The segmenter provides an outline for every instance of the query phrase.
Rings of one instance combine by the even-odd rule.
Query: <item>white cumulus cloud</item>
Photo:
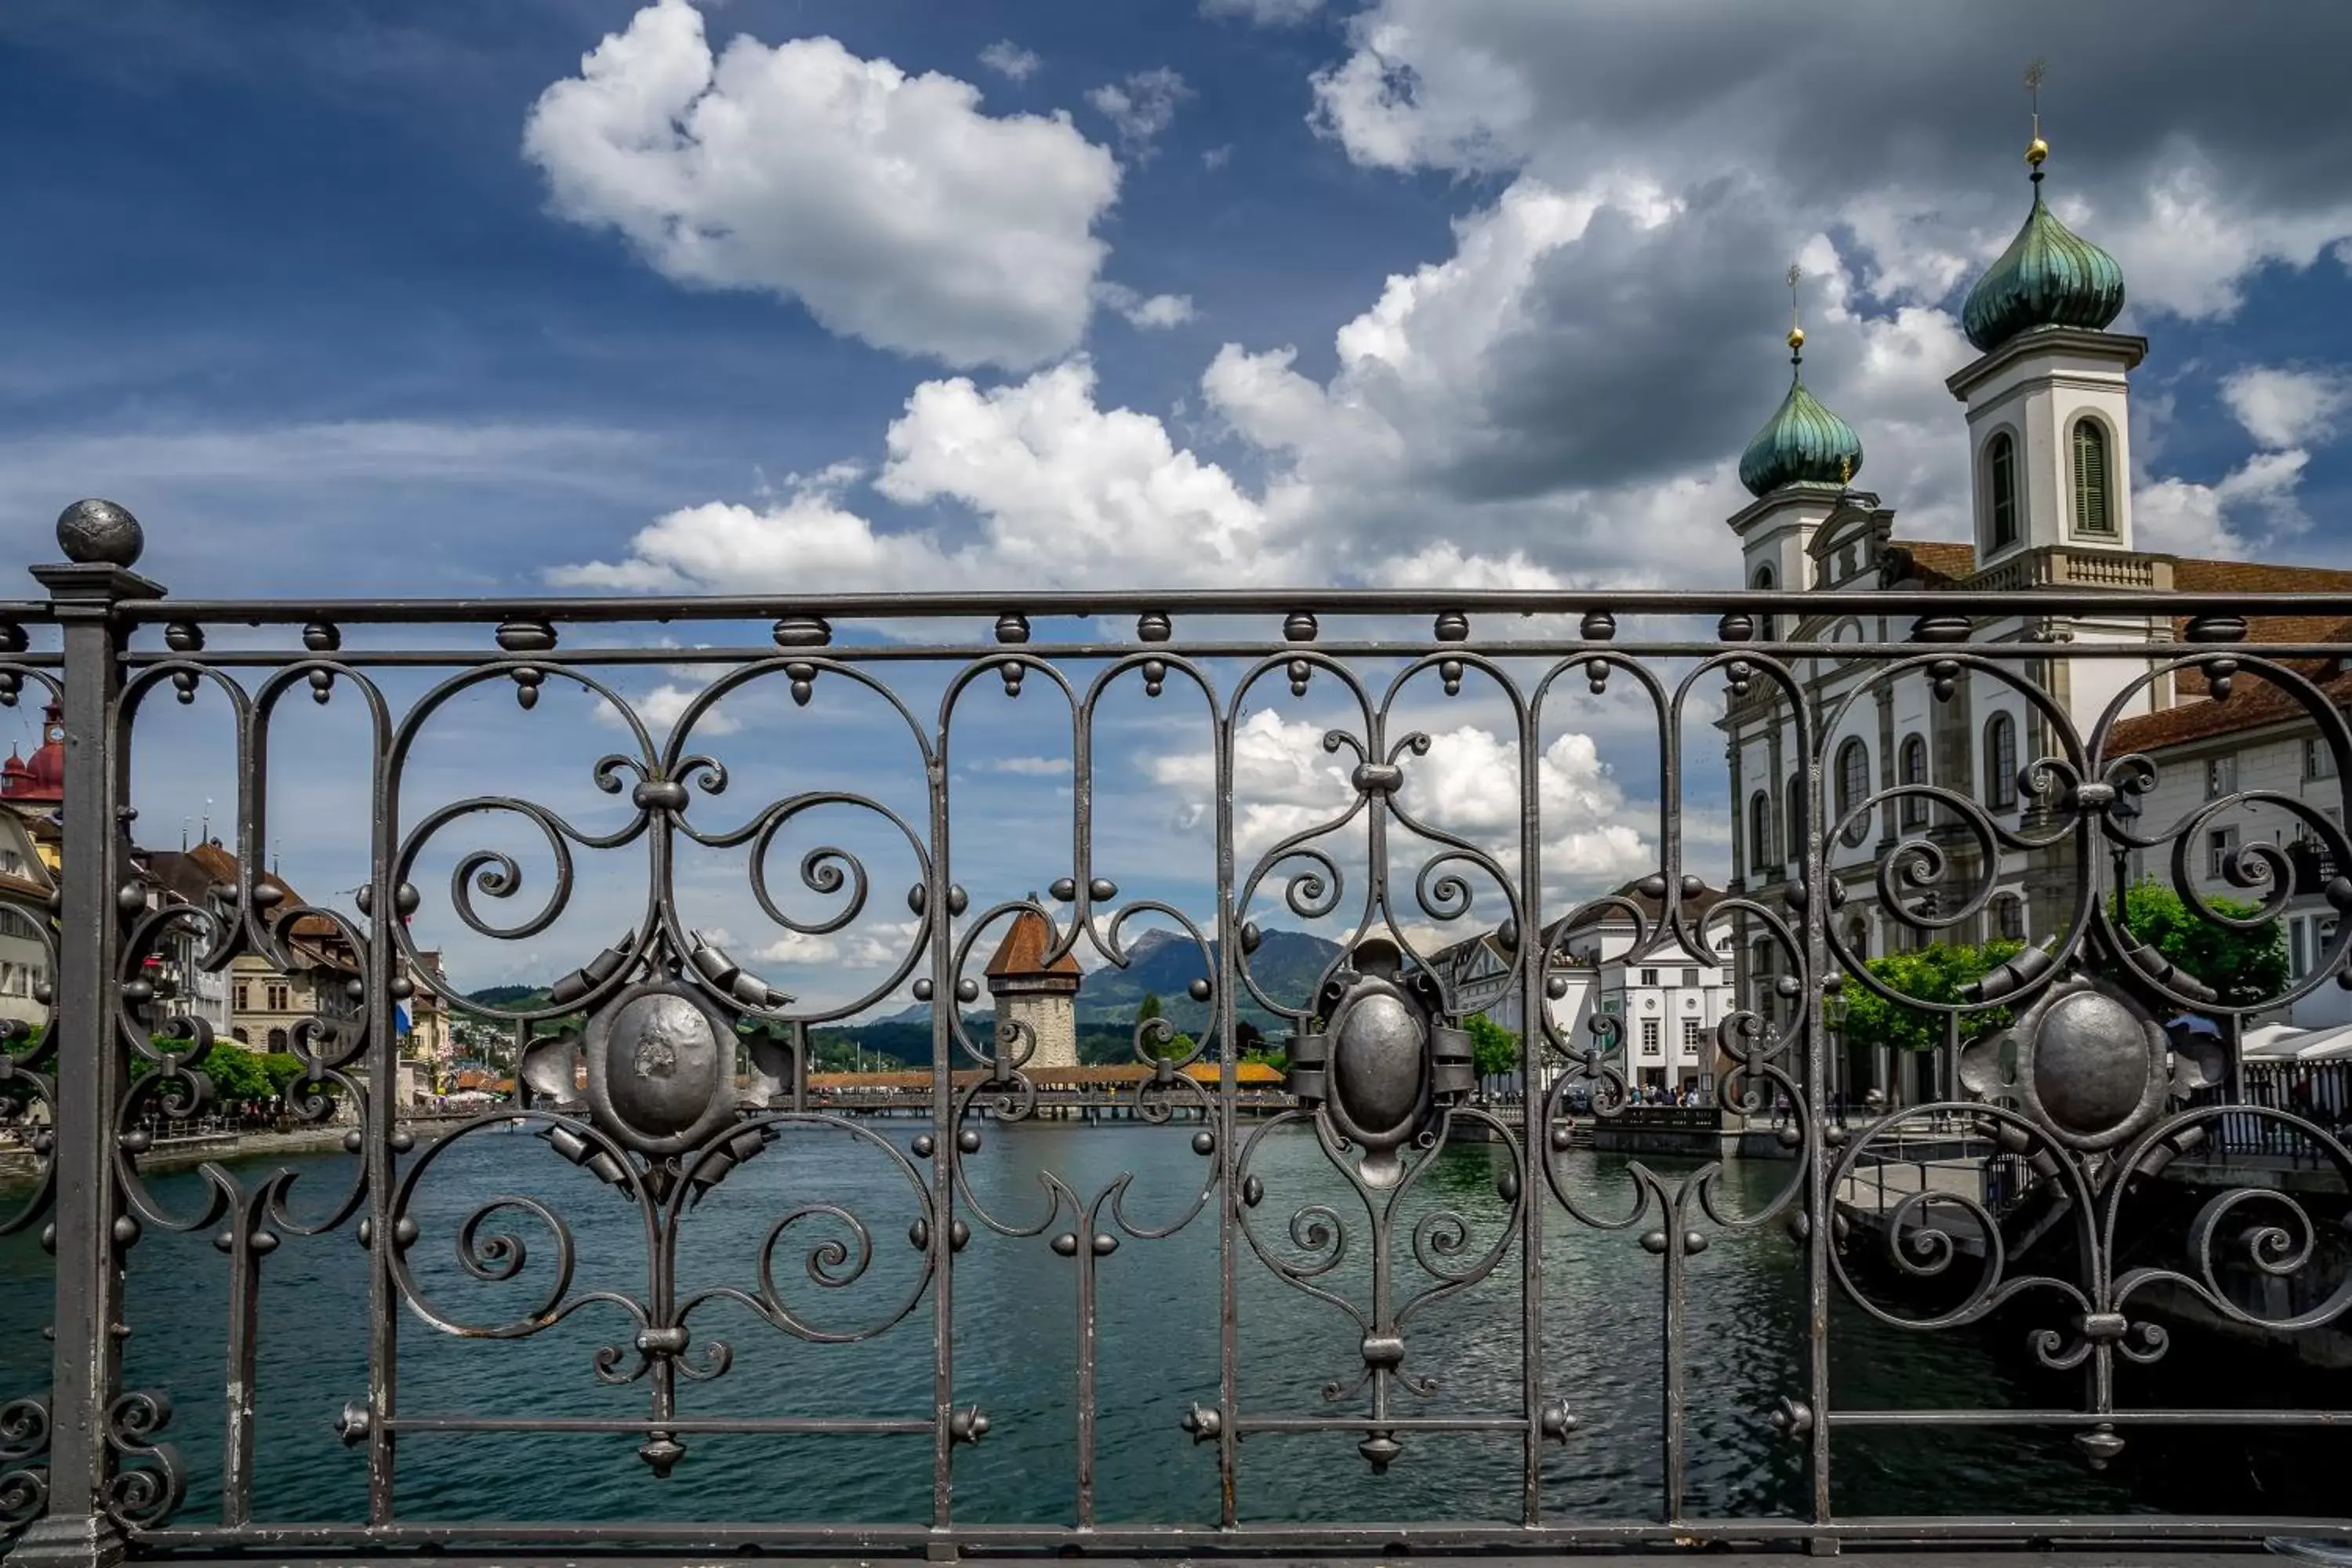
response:
[[[1087,102],[1111,124],[1124,143],[1139,161],[1149,161],[1156,139],[1172,124],[1179,106],[1195,95],[1179,72],[1164,67],[1132,73],[1121,81],[1100,86],[1087,93]]]
[[[1039,55],[1007,39],[1000,39],[983,47],[977,58],[982,66],[1016,82],[1024,80],[1040,68],[1042,60]]]
[[[937,72],[910,75],[887,60],[860,58],[829,37],[797,38],[773,47],[740,36],[714,58],[700,13],[684,0],[657,0],[583,58],[580,74],[547,87],[527,119],[524,151],[547,174],[556,212],[583,224],[615,227],[667,278],[702,287],[761,289],[800,300],[826,328],[890,349],[965,364],[1025,366],[1069,351],[1081,338],[1106,247],[1092,229],[1118,195],[1118,164],[1062,116],[985,114],[976,87]]]

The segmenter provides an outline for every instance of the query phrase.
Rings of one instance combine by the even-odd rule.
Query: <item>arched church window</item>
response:
[[[1867,746],[1858,738],[1849,738],[1838,752],[1836,802],[1840,820],[1843,821],[1869,794]],[[1860,844],[1867,835],[1867,818],[1857,818],[1847,825],[1842,834],[1843,840],[1850,846]]]
[[[1757,590],[1770,590],[1775,584],[1774,574],[1770,566],[1767,564],[1758,567],[1750,585]],[[1760,634],[1764,641],[1777,640],[1777,617],[1767,612],[1759,617]]]
[[[1787,853],[1790,858],[1801,858],[1806,853],[1807,828],[1804,807],[1804,785],[1801,774],[1792,773],[1789,777],[1785,797],[1785,809],[1787,826]]]
[[[2018,760],[2015,724],[2009,713],[1996,713],[1988,722],[1985,731],[1986,801],[1992,808],[2004,810],[2015,807],[2018,798]]]
[[[1759,789],[1752,797],[1749,805],[1748,857],[1750,874],[1760,878],[1766,876],[1776,864],[1772,843],[1773,815],[1768,793]]]
[[[2071,442],[2074,475],[2074,520],[2077,533],[2111,536],[2116,531],[2110,501],[2109,468],[2105,428],[2095,419],[2088,416],[2076,419],[2073,426]]]
[[[1987,445],[1987,487],[1991,551],[1997,552],[2017,542],[2019,529],[2014,440],[2007,431],[1997,432]]]
[[[1927,749],[1923,737],[1914,734],[1905,739],[1899,753],[1900,783],[1906,785],[1926,785],[1928,782]],[[1928,819],[1928,801],[1921,795],[1905,795],[1901,809],[1902,825],[1906,828],[1925,826]]]

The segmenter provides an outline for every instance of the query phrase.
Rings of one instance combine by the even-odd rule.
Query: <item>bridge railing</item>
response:
[[[1940,1521],[1866,1493],[1849,1440],[1896,1433],[2026,1445],[2068,1474],[2180,1434],[2320,1433],[2352,1411],[2168,1399],[2167,1378],[2208,1348],[2167,1328],[2155,1287],[2282,1342],[2337,1334],[2344,1296],[2275,1320],[2205,1284],[2220,1270],[2321,1268],[2322,1198],[2249,1191],[2215,1224],[2140,1223],[2156,1176],[2229,1115],[2275,1129],[2341,1175],[2346,1152],[2303,1108],[2252,1109],[2240,1065],[2168,1042],[2159,1020],[2276,1007],[2343,970],[2350,921],[2305,978],[2259,999],[2163,954],[2117,918],[2118,880],[2153,872],[2211,919],[2272,920],[2297,895],[2261,838],[2215,853],[2252,917],[2215,909],[2194,868],[2228,812],[2290,816],[2346,865],[2342,828],[2312,800],[2208,791],[2116,738],[2135,713],[2227,690],[2309,731],[2352,780],[2344,721],[2307,672],[2352,648],[2262,641],[2260,628],[2352,615],[2352,596],[1921,592],[1810,594],[1276,590],[257,602],[176,599],[136,571],[142,535],[121,509],[84,502],[59,527],[70,561],[33,569],[45,597],[0,605],[0,698],[58,710],[62,793],[12,803],[58,844],[58,869],[7,896],[45,963],[40,1024],[9,1026],[0,1098],[41,1125],[38,1179],[6,1194],[7,1289],[40,1298],[0,1366],[0,1508],[20,1563],[253,1552],[755,1548],[874,1555],[1619,1548],[1633,1543],[2236,1541],[2345,1526],[2179,1495],[2021,1508],[2011,1483]],[[304,1115],[358,1110],[345,1154],[299,1170],[221,1161],[184,1180],[144,1170],[150,1115],[202,1116],[235,1044],[148,979],[166,948],[201,970],[322,975],[336,1006],[292,1032]],[[1699,1010],[1715,1117],[1778,1130],[1775,1161],[1595,1161],[1566,1135],[1568,1117],[1635,1117],[1629,1015],[1576,1010],[1584,942],[1727,978]],[[1857,1173],[1955,1128],[2069,1193],[2078,1222],[2021,1254],[1953,1258],[1938,1205],[1998,1206],[1990,1191],[1921,1194],[1885,1264],[1835,1201]],[[1830,998],[1995,1023],[1943,1063],[1952,1095],[1876,1121],[1830,1117]],[[400,1019],[422,984],[508,1037],[520,1098],[430,1140],[396,1116]],[[1154,1201],[1106,1142],[1034,1127],[1042,1078],[1106,1012],[1137,1072],[1128,1102],[1190,1163]],[[807,1103],[812,1038],[863,1019],[916,1041],[921,1123],[870,1121]],[[1530,1115],[1477,1103],[1493,1037],[1449,988],[1446,949],[1476,939],[1504,968],[1522,1052],[1569,1063]],[[2029,891],[2032,940],[1958,1001],[1906,995],[1871,954],[1999,935]],[[206,875],[156,889],[152,837],[206,746],[226,777]],[[1650,1435],[1628,1435],[1622,1394],[1563,1369],[1578,1342],[1638,1321]],[[1022,1396],[981,1404],[971,1358],[1044,1317],[1073,1324],[1066,1361],[1024,1361]],[[1727,1362],[1693,1300],[1721,1288],[1769,1301]],[[913,1456],[916,1500],[873,1513],[855,1451]],[[1256,1116],[1234,1044],[1253,1036],[1282,1061],[1284,1105]],[[1893,1394],[1850,1381],[1916,1339],[1929,1384]],[[2143,626],[2162,646],[2041,637],[2059,614]],[[2005,716],[2017,773],[1948,768]],[[341,748],[343,795],[289,789],[305,759]],[[1966,1370],[2025,1359],[2040,1383],[2025,1405]],[[1183,1495],[1149,1524],[1118,1486],[1142,1473]],[[708,1488],[745,1464],[774,1483],[740,1508]],[[469,1002],[444,971],[541,981]],[[278,868],[287,834],[319,858],[305,897]],[[1917,723],[1934,771],[1907,775],[1894,725]],[[1720,1473],[1780,1477],[1771,1503],[1716,1484]],[[1556,1274],[1599,1258],[1619,1271],[1605,1292]],[[750,1382],[767,1350],[796,1357],[782,1383]],[[1418,1465],[1453,1480],[1395,1502]],[[1626,1478],[1582,1502],[1585,1468]],[[299,1329],[299,1376],[270,1350]],[[468,1371],[423,1382],[450,1345]]]

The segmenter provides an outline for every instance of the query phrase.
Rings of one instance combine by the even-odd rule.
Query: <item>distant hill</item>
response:
[[[518,984],[503,984],[478,989],[466,994],[464,999],[483,1006],[512,1011],[546,1005],[550,992],[550,987]]]

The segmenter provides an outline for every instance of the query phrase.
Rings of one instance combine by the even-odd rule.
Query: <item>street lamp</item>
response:
[[[2119,789],[2107,812],[2116,833],[2113,845],[2115,918],[2120,938],[2128,942],[2126,891],[2128,874],[2129,846],[2123,836],[2128,833],[2143,812],[2137,795],[2128,789]]]

